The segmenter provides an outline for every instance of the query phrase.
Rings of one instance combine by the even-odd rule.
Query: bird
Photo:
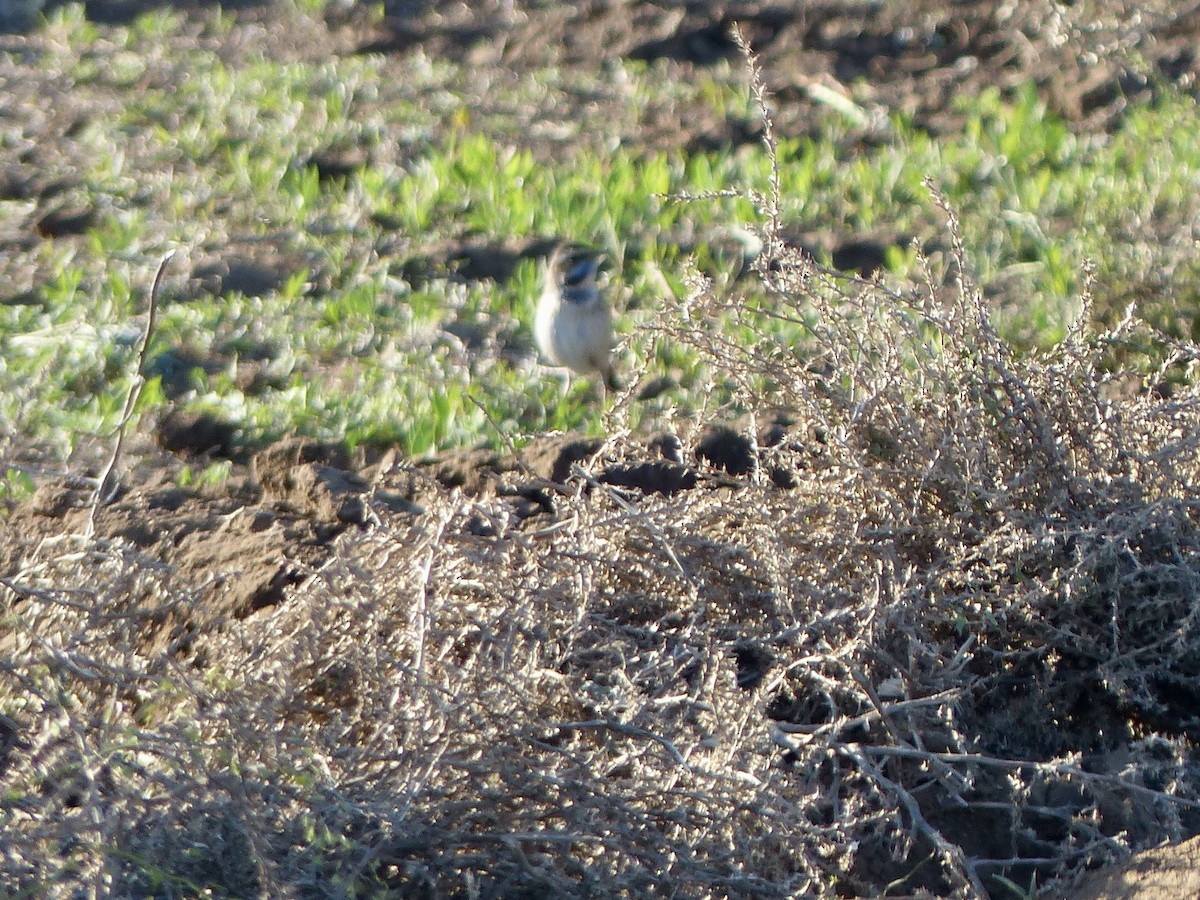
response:
[[[605,387],[616,389],[612,364],[614,336],[611,311],[597,284],[596,278],[603,255],[578,243],[561,242],[549,257],[535,319],[535,335],[539,349],[548,361],[583,375],[600,375]]]

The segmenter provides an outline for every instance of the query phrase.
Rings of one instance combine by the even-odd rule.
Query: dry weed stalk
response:
[[[92,501],[84,539],[89,541],[95,532],[96,514],[100,507],[111,498],[117,489],[114,477],[123,450],[128,428],[131,422],[146,379],[146,368],[151,340],[154,334],[161,283],[167,267],[175,252],[170,250],[161,260],[152,283],[149,299],[146,322],[141,337],[135,371],[125,398],[120,419],[115,430],[113,445],[99,476]]]

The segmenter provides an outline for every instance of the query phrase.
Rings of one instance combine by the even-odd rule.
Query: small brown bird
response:
[[[586,375],[599,374],[607,387],[614,388],[612,357],[614,338],[611,312],[599,290],[596,279],[602,255],[578,244],[564,243],[556,247],[549,260],[535,319],[535,334],[540,351],[552,363]]]

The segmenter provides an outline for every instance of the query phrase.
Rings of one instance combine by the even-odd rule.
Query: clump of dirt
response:
[[[1182,898],[1200,895],[1200,839],[1194,838],[1174,847],[1165,847],[1147,851],[1134,860],[1108,870],[1091,874],[1069,895],[1068,900],[1092,900],[1111,897],[1115,900],[1157,900],[1161,898]]]

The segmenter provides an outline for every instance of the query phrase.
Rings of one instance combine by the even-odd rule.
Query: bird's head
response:
[[[565,243],[559,245],[552,254],[549,265],[551,275],[570,300],[572,293],[591,291],[595,286],[596,278],[604,255],[578,244]]]

